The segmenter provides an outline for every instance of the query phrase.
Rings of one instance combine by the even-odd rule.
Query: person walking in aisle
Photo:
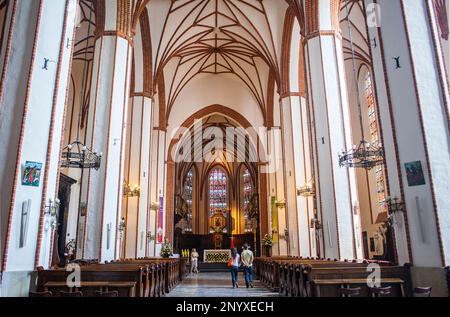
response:
[[[251,287],[252,288],[254,287],[253,282],[253,265],[254,257],[253,253],[250,249],[248,243],[244,244],[244,250],[241,255],[241,259],[244,269],[246,286],[247,288]]]
[[[238,282],[238,272],[240,264],[240,256],[237,251],[237,248],[232,248],[231,251],[231,270],[232,284],[233,288],[237,288],[239,287]]]

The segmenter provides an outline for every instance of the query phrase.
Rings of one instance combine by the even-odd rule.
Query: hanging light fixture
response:
[[[61,167],[66,168],[92,169],[99,170],[101,165],[102,153],[98,153],[90,149],[84,144],[80,140],[81,118],[83,111],[83,102],[85,99],[84,83],[87,79],[87,56],[89,45],[89,36],[86,40],[86,45],[84,55],[84,61],[82,83],[80,91],[80,109],[78,117],[77,136],[76,141],[66,146],[62,152]],[[88,36],[90,33],[92,24],[88,23]],[[89,21],[92,21],[92,11],[91,9]]]
[[[62,157],[61,166],[65,168],[93,169],[98,170],[101,165],[102,153],[97,154],[88,149],[86,145],[79,141],[75,141],[64,148],[62,153]]]
[[[345,6],[346,8],[347,20],[352,56],[352,60],[353,72],[355,83],[357,98],[359,113],[360,125],[362,136],[362,140],[358,146],[354,145],[349,151],[342,151],[339,155],[339,164],[341,167],[362,168],[369,170],[379,165],[384,164],[384,151],[381,144],[371,143],[365,140],[364,133],[364,129],[362,111],[360,96],[360,90],[358,82],[355,59],[356,59],[352,33],[352,29],[349,16],[348,2],[347,0]]]

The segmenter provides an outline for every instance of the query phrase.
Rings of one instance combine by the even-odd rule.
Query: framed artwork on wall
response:
[[[405,163],[405,167],[408,184],[409,187],[425,185],[426,183],[421,161],[414,161],[416,162]]]
[[[22,179],[22,185],[24,186],[39,187],[40,183],[40,179],[42,167],[42,163],[30,162],[28,160],[25,164],[25,166]]]

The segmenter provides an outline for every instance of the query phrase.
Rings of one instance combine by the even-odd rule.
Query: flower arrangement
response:
[[[273,239],[271,235],[267,234],[266,234],[263,239],[263,241],[262,241],[264,246],[268,247],[272,247],[273,245]]]
[[[163,244],[162,243],[161,251],[160,253],[161,257],[165,258],[169,258],[169,257],[173,256],[173,248],[172,246],[166,238]]]

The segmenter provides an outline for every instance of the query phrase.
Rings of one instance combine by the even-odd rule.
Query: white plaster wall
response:
[[[128,163],[125,167],[127,170],[127,178],[126,180],[131,186],[140,185],[140,167],[141,145],[142,120],[143,110],[143,97],[133,97],[131,103],[131,124],[129,128],[131,134],[129,139],[126,141],[130,143],[130,149]],[[124,202],[126,210],[127,219],[126,234],[126,258],[136,258],[138,212],[140,207],[139,201],[139,197],[133,197],[125,198],[124,196]]]
[[[325,93],[324,79],[323,75],[324,69],[321,59],[321,47],[320,38],[315,38],[308,41],[307,50],[309,58],[310,75],[309,82],[310,92],[313,103],[310,105],[313,109],[315,126],[317,134],[315,142],[317,142],[317,176],[319,179],[318,186],[320,193],[319,197],[321,204],[321,219],[323,226],[324,244],[324,256],[330,258],[338,258],[338,252],[337,243],[338,239],[336,218],[335,214],[336,210],[336,206],[334,198],[333,179],[331,163],[333,153],[330,153],[329,142],[329,128],[327,120],[327,110],[326,106],[327,100]],[[332,113],[333,118],[336,113]],[[336,149],[336,154],[340,150]]]
[[[291,97],[291,103],[293,144],[294,152],[295,176],[295,188],[301,187],[308,183],[311,187],[311,173],[308,147],[309,143],[308,136],[309,125],[305,116],[306,107],[303,97],[303,101],[298,97]],[[297,196],[297,217],[299,232],[299,247],[300,255],[305,257],[312,256],[311,244],[310,221],[312,213],[311,212],[310,198]]]
[[[397,17],[402,16],[402,9],[399,0],[393,1],[384,0],[379,2],[383,13],[381,17],[381,30],[384,46],[384,54],[389,85],[391,94],[392,108],[398,145],[401,172],[405,195],[405,199],[408,215],[409,233],[411,241],[413,262],[418,266],[441,266],[439,246],[437,236],[430,184],[430,176],[427,171],[428,163],[425,155],[416,96],[410,92],[415,92],[413,73],[410,63],[408,46],[403,22]],[[404,166],[404,163],[422,160],[427,186],[408,187]],[[417,31],[419,31],[417,39],[419,43],[424,40],[422,28],[424,28],[423,19],[419,15],[414,23],[420,25]],[[427,72],[434,73],[436,69],[423,59],[419,57],[417,66],[422,65]],[[426,89],[430,91],[435,101],[440,102],[434,95],[436,88],[434,82],[427,81]],[[422,42],[420,47],[416,47],[425,57],[429,55],[429,48]],[[396,69],[391,58],[401,56],[402,69]],[[419,221],[418,210],[422,212],[423,222]],[[430,109],[430,115],[437,115],[434,111]],[[416,203],[416,196],[419,200],[419,210]],[[419,94],[424,93],[420,89],[424,86],[419,86]],[[426,107],[433,107],[430,103],[426,103]],[[434,129],[427,124],[426,128]],[[422,230],[426,236],[422,238]],[[419,74],[428,77],[421,72]]]
[[[250,123],[253,127],[261,127],[264,125],[263,117],[259,108],[254,99],[247,89],[239,80],[232,77],[209,75],[201,75],[186,86],[177,99],[173,107],[168,121],[169,125],[169,131],[180,127],[186,119],[203,108],[212,105],[219,104],[234,110],[244,116]],[[172,141],[168,138],[168,145]]]
[[[143,118],[141,152],[141,164],[140,183],[141,191],[139,208],[138,227],[138,242],[137,257],[144,257],[146,253],[147,233],[147,217],[149,202],[149,183],[150,161],[151,130],[152,126],[151,120],[152,112],[152,101],[148,98],[144,98],[143,103]]]
[[[134,82],[135,86],[134,88],[134,92],[143,92],[144,76],[143,54],[142,39],[142,35],[141,30],[140,23],[138,23],[136,29],[136,34],[133,39],[134,47],[133,53],[134,55],[135,70],[134,73],[135,78]]]
[[[375,39],[381,44],[376,47],[371,46],[374,69],[374,84],[376,84],[380,124],[382,128],[383,138],[383,145],[385,152],[385,162],[388,173],[387,175],[389,184],[390,194],[393,197],[401,197],[401,193],[398,173],[396,152],[395,151],[393,125],[391,121],[390,108],[390,101],[388,97],[390,90],[388,83],[389,78],[385,77],[384,66],[391,66],[389,58],[384,57],[384,50],[382,50],[381,41],[379,34],[380,29],[376,27],[368,27],[369,38]],[[397,221],[394,225],[398,258],[400,265],[409,262],[405,223],[404,221]],[[371,4],[374,0],[366,0],[366,6]],[[404,218],[401,215],[399,219]]]
[[[418,100],[420,104],[420,114],[423,120],[425,139],[428,154],[429,164],[436,203],[438,220],[432,213],[429,217],[431,228],[428,229],[433,232],[439,225],[444,256],[445,265],[450,264],[450,203],[448,199],[450,195],[450,188],[447,183],[450,178],[450,139],[449,120],[445,108],[449,103],[448,95],[444,94],[439,84],[440,77],[437,57],[434,50],[431,31],[426,10],[426,1],[403,1],[405,17],[410,38],[411,50],[418,91]],[[430,234],[430,242],[437,238]]]
[[[70,77],[69,71],[71,59],[72,47],[63,46],[61,65],[59,86],[55,96],[55,111],[53,119],[54,123],[52,143],[49,155],[50,158],[49,165],[48,185],[46,194],[47,202],[50,198],[53,202],[58,197],[57,188],[57,181],[59,178],[59,164],[60,158],[61,142],[63,131],[65,105]],[[47,230],[50,223],[50,219],[45,219],[42,244],[39,264],[47,268],[50,261],[52,232]],[[77,1],[73,0],[69,0],[65,9],[67,16],[67,24],[65,32],[62,38],[73,38],[77,9]],[[51,7],[54,1],[49,1]],[[54,9],[63,9],[55,7]],[[62,23],[61,28],[62,31]]]
[[[296,188],[296,171],[294,162],[293,127],[292,128],[291,98],[284,98],[281,102],[282,106],[283,120],[283,130],[284,152],[285,158],[283,167],[284,171],[285,183],[283,183],[286,191],[287,213],[287,226],[289,230],[289,247],[291,255],[300,255],[299,244],[298,210]]]
[[[30,69],[31,58],[38,11],[38,3],[34,1],[32,6],[22,2],[18,4],[16,15],[16,23],[13,32],[13,38],[17,40],[12,43],[12,52],[8,61],[7,75],[4,83],[4,91],[9,93],[0,96],[0,129],[2,132],[0,135],[0,145],[3,150],[0,153],[0,195],[1,237],[1,259],[3,263],[4,244],[6,237],[11,198],[19,140],[20,129],[16,128],[21,126],[26,92],[26,84],[21,84],[27,82]],[[39,213],[39,203],[33,207]],[[16,39],[24,39],[20,42]]]
[[[56,2],[49,0],[43,2],[42,14],[46,19],[41,20],[40,29],[36,51],[36,62],[33,67],[32,72],[27,118],[25,122],[21,156],[18,158],[21,167],[18,175],[22,175],[25,161],[43,162],[43,172],[46,166],[47,145],[49,134],[54,90],[47,87],[54,87],[55,83],[57,68],[56,64],[49,64],[49,71],[42,69],[42,64],[45,57],[58,61],[59,54],[61,33],[64,19],[65,2]],[[11,234],[8,249],[8,259],[6,267],[6,271],[29,271],[34,269],[34,263],[40,215],[44,175],[41,175],[41,183],[39,188],[26,187],[21,185],[21,176],[17,179],[12,222],[11,227]],[[32,201],[26,244],[23,248],[19,248],[19,243],[22,203],[28,199]],[[48,34],[54,34],[54,37],[49,37]],[[51,23],[44,22],[51,21]]]
[[[122,38],[107,36],[98,40],[96,44],[96,58],[94,64],[94,72],[97,72],[95,66],[100,66],[98,74],[94,76],[90,109],[96,109],[89,112],[87,139],[92,149],[103,153],[102,165],[99,171],[91,170],[87,179],[89,183],[88,202],[85,258],[99,258],[101,249],[101,260],[112,260],[115,256],[115,242],[117,219],[119,212],[123,178],[123,167],[121,170],[121,158],[122,151],[121,144],[124,133],[124,122],[128,104],[130,63],[131,59],[131,51],[128,41]],[[98,56],[97,50],[101,50]]]
[[[123,182],[123,171],[121,170],[122,158],[121,140],[125,137],[123,123],[128,104],[130,72],[129,65],[131,65],[131,49],[127,40],[121,38],[117,38],[117,46],[114,70],[114,75],[115,81],[113,82],[111,112],[109,137],[108,170],[105,181],[104,213],[103,218],[102,260],[111,260],[115,258],[115,246],[117,220],[121,197],[121,189]],[[109,247],[107,244],[107,227],[109,224],[111,230]]]
[[[331,18],[331,0],[319,0],[319,6],[318,10],[319,14],[319,26],[320,30],[333,30]]]
[[[107,0],[109,1],[105,1],[105,30],[108,31],[108,30],[115,31],[117,27],[117,16],[118,4],[118,0]]]
[[[321,47],[323,65],[326,88],[327,107],[329,126],[331,137],[330,143],[331,151],[330,155],[334,180],[334,193],[336,201],[336,210],[338,218],[339,241],[340,247],[340,255],[342,259],[350,259],[354,258],[353,249],[353,228],[351,216],[352,206],[350,188],[351,181],[348,169],[339,167],[339,159],[337,153],[346,148],[344,126],[348,126],[347,120],[344,116],[344,109],[349,105],[343,97],[346,90],[340,90],[345,87],[341,81],[343,72],[339,63],[340,57],[335,52],[341,48],[340,44],[335,42],[333,37],[321,37]]]

